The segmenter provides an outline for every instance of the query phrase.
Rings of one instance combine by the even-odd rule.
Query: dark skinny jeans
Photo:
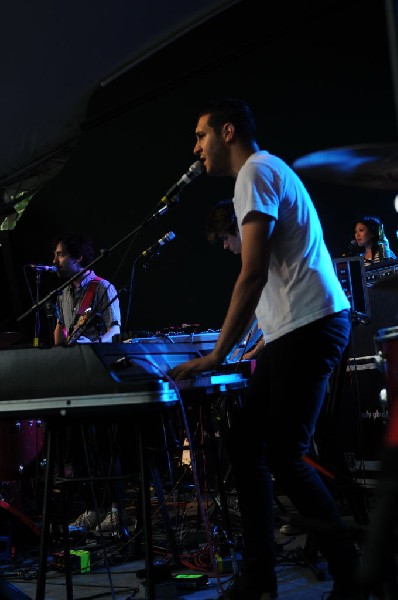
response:
[[[276,592],[274,525],[274,494],[272,477],[292,502],[300,515],[325,525],[317,533],[319,550],[328,563],[329,571],[338,585],[349,585],[357,565],[357,551],[349,535],[345,534],[339,511],[332,494],[315,469],[301,459],[309,453],[316,423],[325,399],[329,379],[334,369],[340,362],[349,343],[351,328],[349,311],[343,311],[300,328],[266,345],[259,357],[241,408],[232,422],[228,440],[228,449],[237,490],[242,522],[244,547],[243,578],[253,591]]]

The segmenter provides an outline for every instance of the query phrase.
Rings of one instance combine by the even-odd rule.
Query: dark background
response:
[[[208,98],[227,95],[241,96],[250,104],[257,118],[260,146],[282,157],[290,166],[295,159],[313,151],[351,145],[395,142],[397,134],[392,67],[385,4],[379,0],[340,0],[296,2],[284,0],[264,3],[244,1],[195,29],[92,96],[78,145],[64,169],[35,195],[13,231],[6,235],[2,245],[4,293],[2,330],[21,330],[28,343],[33,336],[35,311],[20,319],[33,305],[22,269],[26,263],[52,263],[51,241],[55,233],[68,229],[91,233],[97,250],[116,248],[95,266],[96,273],[113,281],[117,289],[129,288],[134,261],[140,252],[171,229],[177,235],[145,269],[137,268],[132,283],[131,314],[127,321],[127,291],[121,294],[124,332],[155,331],[185,324],[198,324],[202,330],[220,328],[239,266],[239,258],[207,244],[204,230],[208,213],[215,201],[232,194],[233,186],[231,179],[199,177],[182,190],[180,203],[166,214],[143,225],[168,188],[181,177],[195,159],[192,153],[197,111]],[[398,220],[394,207],[395,190],[351,186],[336,182],[316,181],[306,174],[303,179],[318,210],[329,250],[335,258],[345,251],[353,235],[353,224],[357,214],[374,213],[382,218],[392,248],[398,255],[398,244],[395,236]],[[37,283],[33,271],[27,275],[36,297],[43,298],[60,283],[55,274],[43,273]],[[42,324],[41,337],[46,340],[46,325]]]

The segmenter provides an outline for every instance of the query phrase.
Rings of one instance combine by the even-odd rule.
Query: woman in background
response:
[[[389,241],[384,232],[384,226],[382,222],[377,216],[362,216],[357,218],[354,225],[354,238],[351,242],[352,247],[349,254],[352,256],[363,255],[365,266],[369,266],[374,263],[389,259],[395,259],[396,256],[390,247]]]

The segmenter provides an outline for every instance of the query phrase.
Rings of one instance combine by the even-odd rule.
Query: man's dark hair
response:
[[[235,214],[233,202],[231,199],[223,199],[218,202],[209,213],[206,228],[206,232],[207,238],[210,243],[215,243],[223,233],[229,233],[236,236],[238,233],[237,219]]]
[[[198,118],[209,114],[208,124],[219,134],[225,122],[232,123],[235,127],[236,133],[244,142],[249,143],[256,139],[256,125],[254,117],[250,108],[245,102],[237,98],[224,98],[213,100],[201,107]]]
[[[81,266],[85,267],[93,261],[94,257],[94,250],[91,238],[88,235],[71,232],[65,232],[55,237],[52,244],[53,251],[61,241],[65,249],[74,260],[82,257]]]

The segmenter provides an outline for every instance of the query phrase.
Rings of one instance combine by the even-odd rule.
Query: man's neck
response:
[[[75,279],[72,283],[73,284],[75,288],[79,288],[83,279],[89,274],[90,270],[81,269],[83,270],[80,272],[80,276]]]
[[[239,171],[251,155],[252,156],[255,152],[259,151],[258,145],[254,142],[251,144],[243,145],[239,147],[236,146],[233,153],[231,161],[233,176],[236,177]]]

